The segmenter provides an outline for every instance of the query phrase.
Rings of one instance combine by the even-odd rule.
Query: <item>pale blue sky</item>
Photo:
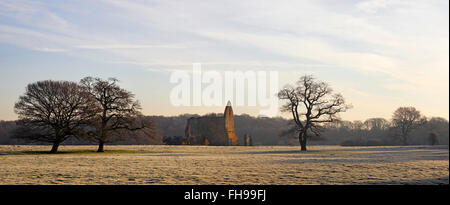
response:
[[[118,77],[123,87],[134,92],[143,105],[143,114],[174,115],[185,113],[223,112],[223,107],[172,107],[169,102],[169,92],[176,85],[168,83],[170,74],[173,70],[190,70],[194,62],[202,62],[204,70],[280,70],[280,87],[287,83],[292,83],[303,74],[312,74],[317,78],[327,82],[337,91],[341,92],[354,108],[341,116],[348,120],[363,120],[370,117],[389,117],[398,106],[415,106],[425,115],[449,118],[449,104],[449,4],[447,0],[417,1],[406,0],[328,1],[173,1],[93,1],[41,1],[1,0],[0,8],[0,120],[16,119],[13,109],[14,103],[23,92],[27,83],[48,79],[77,81],[85,76]],[[235,112],[257,115],[259,107],[236,107]]]

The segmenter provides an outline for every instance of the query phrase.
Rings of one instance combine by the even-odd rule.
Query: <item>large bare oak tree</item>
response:
[[[293,129],[298,132],[298,136],[301,147],[301,151],[307,151],[307,146],[306,148],[307,141],[311,134],[320,135],[320,125],[323,123],[332,122],[337,119],[337,114],[345,111],[351,107],[347,105],[342,95],[338,93],[333,93],[332,89],[325,83],[316,81],[311,75],[305,75],[300,78],[294,86],[290,85],[286,85],[278,94],[278,98],[286,102],[281,108],[281,111],[292,114],[294,125]]]
[[[14,109],[19,118],[18,124],[21,126],[14,132],[16,137],[34,141],[39,141],[53,143],[50,153],[56,153],[59,146],[63,141],[70,137],[78,135],[91,118],[96,112],[93,100],[74,82],[62,81],[55,81],[47,80],[29,84],[24,95],[20,96],[18,102],[15,103]]]
[[[152,121],[149,120],[142,117],[140,112],[141,108],[140,103],[134,100],[134,94],[122,88],[117,84],[118,80],[114,78],[110,78],[106,80],[99,78],[86,77],[79,82],[84,89],[84,90],[94,98],[99,111],[96,114],[91,123],[92,128],[85,136],[90,140],[97,142],[99,144],[97,152],[103,152],[105,143],[113,141],[118,137],[127,135],[127,132],[141,130],[146,130],[153,129]]]

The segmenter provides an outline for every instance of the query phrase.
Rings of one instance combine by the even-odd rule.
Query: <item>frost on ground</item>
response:
[[[181,184],[185,185],[202,184],[231,184],[235,185],[248,184],[255,185],[262,184],[266,185],[339,184],[449,184],[449,153],[448,146],[407,146],[385,147],[352,147],[330,146],[310,146],[308,152],[299,152],[300,147],[292,146],[256,146],[252,147],[236,146],[232,147],[212,146],[106,146],[106,153],[95,153],[96,146],[62,146],[59,154],[47,154],[43,151],[51,150],[49,146],[19,146],[0,146],[0,184],[158,184]]]

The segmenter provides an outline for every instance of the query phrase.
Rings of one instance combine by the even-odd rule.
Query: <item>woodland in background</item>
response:
[[[395,145],[402,145],[402,140],[398,137],[395,129],[388,120],[381,118],[373,118],[365,121],[340,121],[326,124],[322,127],[323,131],[321,135],[317,137],[312,137],[310,141],[310,145],[335,145],[358,146]],[[244,114],[244,115],[234,115],[235,125],[235,131],[239,138],[239,142],[244,143],[244,134],[250,134],[254,145],[298,145],[298,136],[294,133],[290,133],[286,130],[291,120],[278,117],[274,118],[260,117],[255,117]],[[154,122],[156,129],[156,135],[150,138],[144,134],[138,133],[120,137],[117,141],[112,142],[109,144],[124,145],[141,145],[164,144],[162,140],[164,136],[174,136],[183,137],[187,119],[196,115],[183,114],[183,115],[169,117],[165,116],[145,116]],[[425,123],[410,133],[408,145],[424,145],[431,144],[430,137],[430,133],[435,133],[438,138],[438,143],[444,145],[449,145],[449,123],[446,119],[437,117],[427,118]],[[19,144],[31,144],[28,142],[23,141],[11,137],[11,133],[17,126],[15,121],[0,121],[0,144],[6,145]],[[81,139],[75,138],[71,138],[62,143],[68,145],[87,145],[95,143]],[[36,142],[32,144],[49,144]]]

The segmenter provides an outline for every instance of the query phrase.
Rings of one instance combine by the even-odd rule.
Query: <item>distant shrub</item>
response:
[[[366,142],[366,146],[379,146],[383,145],[383,143],[379,141],[375,140],[369,140]]]
[[[381,146],[386,144],[386,143],[381,141],[375,140],[366,140],[368,141],[362,140],[353,139],[351,140],[347,140],[341,143],[341,146]]]
[[[361,146],[361,142],[358,140],[347,140],[345,141],[344,141],[340,144],[343,146]]]
[[[162,139],[163,143],[167,145],[183,145],[187,144],[187,138],[182,136],[164,136]]]
[[[428,140],[431,146],[432,145],[439,145],[440,143],[439,136],[435,133],[433,132],[429,134]]]

